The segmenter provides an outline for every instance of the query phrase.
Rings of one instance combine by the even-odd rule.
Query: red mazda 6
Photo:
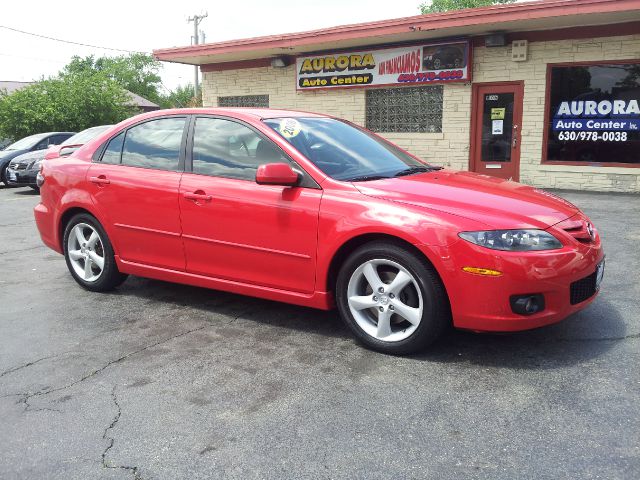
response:
[[[554,323],[585,307],[597,294],[604,269],[604,256],[597,230],[576,206],[545,192],[521,184],[466,172],[446,170],[425,163],[378,136],[348,122],[322,115],[283,110],[218,108],[159,111],[135,117],[112,128],[66,158],[44,162],[38,178],[42,194],[34,214],[44,243],[65,256],[71,276],[84,288],[102,292],[116,287],[130,274],[227,291],[323,309],[335,307],[358,339],[376,350],[398,354],[418,351],[434,340],[447,325],[478,331],[517,331]]]

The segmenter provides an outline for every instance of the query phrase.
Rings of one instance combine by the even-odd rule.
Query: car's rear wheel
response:
[[[407,354],[422,350],[435,340],[450,322],[449,306],[445,290],[433,267],[415,253],[404,247],[390,242],[373,242],[360,247],[349,257],[340,270],[336,285],[336,302],[342,318],[361,342],[378,351],[393,354]]]
[[[88,214],[78,214],[69,221],[65,229],[63,240],[65,259],[70,272],[75,280],[83,287],[92,291],[107,291],[114,288],[125,280],[127,275],[119,273],[115,260],[112,246],[104,230],[98,221],[92,216]]]

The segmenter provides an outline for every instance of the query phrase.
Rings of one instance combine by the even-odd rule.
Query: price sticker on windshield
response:
[[[299,134],[301,130],[301,126],[299,122],[295,119],[291,118],[285,118],[280,121],[279,127],[279,131],[285,138],[289,139],[295,137]]]

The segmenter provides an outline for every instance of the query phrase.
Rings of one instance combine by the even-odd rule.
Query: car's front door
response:
[[[184,144],[187,128],[187,117],[169,117],[152,120],[133,126],[110,140],[100,159],[92,164],[87,175],[87,185],[102,216],[106,221],[114,234],[112,239],[116,252],[122,260],[147,265],[184,271],[185,263],[181,235],[179,212],[178,191],[184,163]]]
[[[186,156],[191,159],[192,171],[184,173],[180,188],[180,205],[184,245],[188,272],[233,281],[299,292],[313,292],[315,285],[315,267],[317,240],[318,214],[322,190],[312,183],[309,187],[290,187],[255,184],[255,174],[258,166],[266,163],[290,161],[278,147],[265,137],[246,125],[229,119],[206,117],[196,117],[193,129],[193,137]]]

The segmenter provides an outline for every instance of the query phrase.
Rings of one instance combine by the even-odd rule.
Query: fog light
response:
[[[545,307],[545,302],[543,294],[529,294],[527,295],[514,295],[510,297],[510,303],[513,312],[522,315],[528,316],[543,311]]]

